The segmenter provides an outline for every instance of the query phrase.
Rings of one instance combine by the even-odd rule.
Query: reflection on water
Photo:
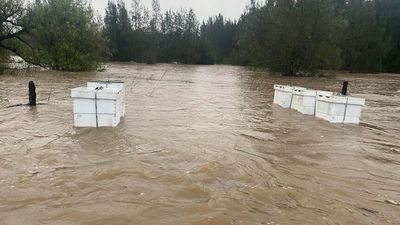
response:
[[[148,66],[137,64],[112,64],[105,73],[81,73],[33,72],[0,76],[0,224],[139,224],[143,225],[174,224],[216,225],[239,224],[400,224],[400,142],[400,108],[399,77],[387,75],[346,76],[350,83],[350,91],[367,99],[361,126],[336,125],[272,105],[274,83],[296,85],[325,90],[339,90],[343,77],[332,79],[292,78],[271,76],[240,67],[222,66],[186,66],[166,65]],[[120,79],[126,82],[127,115],[118,128],[73,129],[72,101],[69,96],[71,88],[84,85],[86,81],[95,79]],[[47,103],[32,110],[26,107],[4,108],[9,105],[27,102],[27,84],[30,79],[36,82],[39,102]]]

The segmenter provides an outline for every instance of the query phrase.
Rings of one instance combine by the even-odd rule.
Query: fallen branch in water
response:
[[[14,105],[7,106],[4,108],[12,108],[24,106],[31,106],[28,104],[16,104]],[[39,103],[36,105],[48,105],[48,103]]]
[[[4,108],[12,108],[22,106],[29,106],[29,104],[18,104],[14,105],[11,105]]]
[[[52,93],[53,90],[51,89],[49,93],[49,95],[47,101],[47,105],[49,103]]]

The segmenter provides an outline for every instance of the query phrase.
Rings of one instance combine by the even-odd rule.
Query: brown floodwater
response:
[[[227,66],[203,66],[120,64],[110,64],[105,72],[87,73],[64,73],[45,71],[17,71],[0,76],[0,225],[98,225],[225,225],[270,224],[317,225],[400,224],[400,75],[358,75],[340,74],[335,78],[293,78],[273,76],[241,67]],[[350,91],[356,96],[367,98],[360,125],[336,125],[273,105],[273,83],[304,86],[310,88],[338,91],[344,79],[350,80]],[[126,81],[126,117],[117,128],[85,129],[73,129],[72,101],[70,97],[71,88],[85,85],[88,80],[117,79]],[[29,80],[36,81],[39,103],[47,103],[34,109],[25,106],[10,108],[6,106],[27,102],[27,89]]]

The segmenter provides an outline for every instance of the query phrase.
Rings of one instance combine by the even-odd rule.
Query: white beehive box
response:
[[[361,113],[362,109],[365,105],[365,99],[360,98],[348,97],[347,105],[345,115],[344,123],[357,124],[361,123],[360,122]]]
[[[302,94],[303,94],[303,105],[301,109],[300,110],[301,113],[307,115],[315,115],[316,101],[316,97],[317,91],[313,90],[304,90]]]
[[[121,97],[118,101],[117,103],[120,108],[120,116],[123,117],[125,116],[125,89],[124,82],[115,80],[116,81],[93,81],[87,82],[87,87],[92,89],[101,87],[103,88],[120,89],[121,91]]]
[[[98,90],[85,87],[78,88],[72,89],[71,94],[72,99],[73,97],[74,111],[74,127],[115,127],[119,124],[121,115],[121,109],[117,103],[121,97],[122,91],[118,89],[114,89],[108,88]]]
[[[330,102],[328,114],[328,121],[330,121],[332,123],[343,123],[345,117],[346,107],[347,97],[342,96],[332,95]]]
[[[275,94],[274,95],[274,104],[280,105],[281,107],[288,108],[290,107],[292,99],[292,87],[283,85],[274,85]]]
[[[301,111],[303,107],[303,91],[307,90],[305,89],[307,88],[299,87],[293,87],[292,94],[292,98],[290,108],[291,108],[300,112],[302,112]]]
[[[329,116],[330,112],[329,113],[331,106],[331,99],[333,95],[333,92],[321,91],[317,91],[316,102],[316,111],[315,116],[318,118],[320,118],[325,120],[329,120]]]
[[[316,113],[316,117],[326,120],[332,123],[347,123],[358,124],[360,121],[362,107],[365,105],[365,99],[357,98],[346,96],[342,96],[336,95],[331,92],[327,92],[319,91],[317,94]]]

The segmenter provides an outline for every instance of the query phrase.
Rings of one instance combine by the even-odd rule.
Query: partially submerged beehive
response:
[[[330,92],[318,92],[317,94],[316,113],[316,117],[326,120],[332,123],[349,123],[358,124],[360,121],[362,107],[365,105],[365,99],[357,98],[346,96],[335,95],[334,93]]]
[[[123,81],[115,80],[109,80],[107,81],[93,81],[87,82],[87,87],[90,88],[102,88],[119,89],[122,91],[121,102],[120,100],[121,104],[118,106],[121,108],[120,111],[123,118],[125,115],[125,100],[124,102],[125,90],[124,83]]]
[[[360,121],[361,113],[362,109],[365,104],[365,99],[341,95],[331,92],[311,90],[300,87],[293,87],[281,85],[274,85],[275,92],[274,103],[288,109],[287,102],[290,102],[290,108],[294,109],[306,115],[314,115],[318,118],[326,120],[332,123],[347,123],[358,124]],[[286,90],[292,90],[290,95]],[[290,97],[290,101],[286,100]]]
[[[281,85],[274,85],[275,94],[274,97],[274,104],[277,104],[283,107],[284,108],[289,108],[291,104],[293,88],[289,86]]]
[[[87,87],[80,87],[71,90],[71,97],[73,98],[74,108],[74,127],[116,127],[125,113],[124,106],[124,90],[123,83],[116,83],[110,87],[99,85],[101,82],[94,83],[96,82],[88,82]],[[105,82],[101,83],[105,85]],[[108,84],[112,84],[109,81]]]

